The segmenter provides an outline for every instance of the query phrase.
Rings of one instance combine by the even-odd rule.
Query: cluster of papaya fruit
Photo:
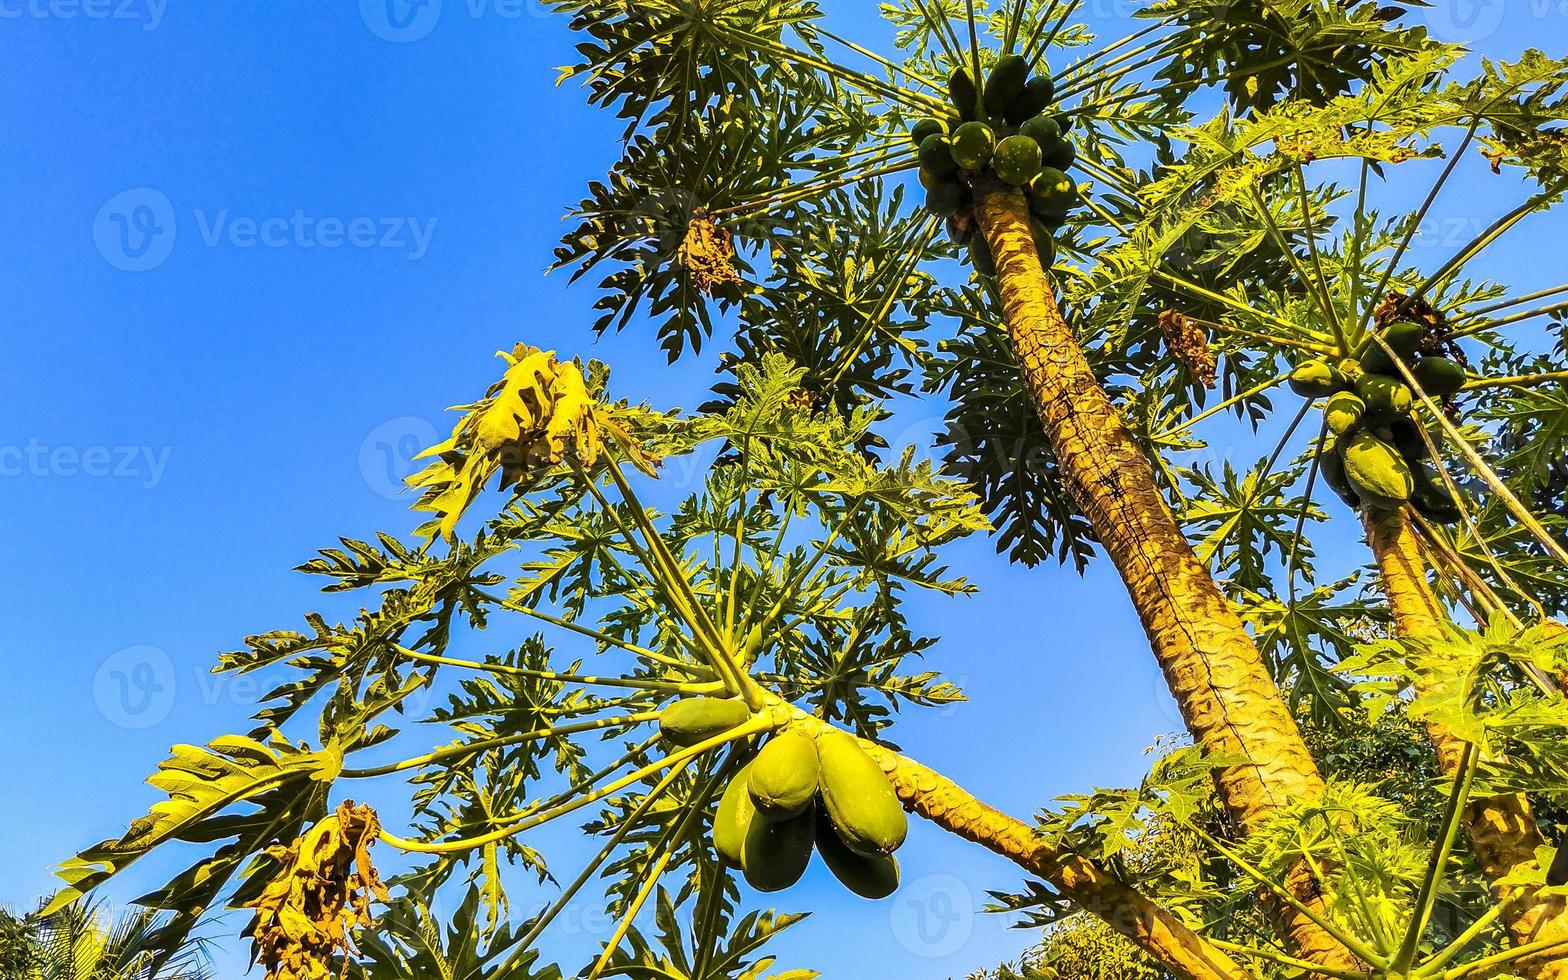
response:
[[[920,179],[927,192],[926,209],[947,220],[950,237],[968,250],[969,260],[982,275],[995,275],[995,262],[984,236],[978,233],[972,216],[973,186],[988,173],[1027,192],[1036,248],[1046,269],[1054,265],[1055,247],[1052,234],[1066,223],[1067,214],[1077,202],[1078,189],[1066,172],[1076,159],[1076,147],[1065,134],[1071,123],[1070,116],[1049,114],[1055,99],[1055,85],[1049,76],[1030,77],[1031,65],[1020,55],[1006,55],[996,63],[981,91],[968,67],[958,67],[949,79],[949,95],[957,117],[921,120],[911,129],[911,138],[919,148]]]
[[[1437,470],[1419,420],[1412,414],[1416,396],[1389,352],[1397,353],[1422,391],[1435,400],[1451,399],[1467,382],[1464,365],[1447,354],[1453,350],[1420,323],[1400,321],[1390,325],[1379,340],[1371,338],[1357,356],[1335,364],[1322,360],[1307,361],[1294,369],[1289,382],[1295,392],[1305,397],[1326,399],[1323,408],[1328,435],[1319,466],[1326,482],[1349,506],[1391,510],[1411,504],[1428,519],[1445,524],[1457,523],[1462,516],[1446,482]]]
[[[722,796],[713,823],[713,841],[721,857],[741,870],[750,886],[767,893],[790,887],[801,878],[815,849],[838,880],[856,894],[869,899],[888,898],[899,885],[899,867],[894,854],[907,837],[907,817],[887,776],[850,734],[833,728],[815,737],[792,728],[773,735],[731,779]],[[693,745],[741,725],[751,716],[747,705],[735,699],[687,698],[673,704],[661,717],[661,733],[678,744]]]

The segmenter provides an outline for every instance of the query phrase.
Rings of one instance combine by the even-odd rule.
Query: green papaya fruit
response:
[[[762,650],[766,644],[766,637],[761,625],[751,627],[746,636],[741,648],[742,654],[741,661],[743,666],[748,668],[755,664]]]
[[[950,75],[948,87],[950,100],[963,120],[976,120],[979,107],[979,94],[973,77],[967,66],[960,66]]]
[[[949,218],[946,223],[946,230],[951,241],[960,246],[967,246],[971,240],[974,234],[972,227],[967,224],[961,226],[954,218]]]
[[[1422,515],[1435,522],[1448,525],[1460,523],[1464,518],[1450,489],[1430,463],[1420,463],[1413,467],[1413,487],[1411,502]]]
[[[747,882],[760,892],[775,892],[791,886],[801,878],[808,866],[813,849],[815,833],[815,818],[812,812],[813,807],[794,817],[782,820],[772,820],[758,812],[751,821],[744,840],[742,868]]]
[[[1396,418],[1409,415],[1414,403],[1414,397],[1410,388],[1403,383],[1386,375],[1367,373],[1355,383],[1355,391],[1365,403],[1367,419],[1374,424],[1386,424]]]
[[[992,128],[982,122],[968,122],[958,128],[952,136],[952,154],[959,167],[970,170],[981,170],[990,162],[996,146],[996,137]]]
[[[1329,430],[1338,435],[1344,435],[1352,431],[1361,423],[1366,411],[1366,406],[1362,399],[1353,392],[1345,391],[1333,394],[1324,405],[1324,416]]]
[[[1076,160],[1076,146],[1071,140],[1064,136],[1048,144],[1042,144],[1042,156],[1045,165],[1063,171],[1070,169]]]
[[[944,218],[954,217],[963,207],[965,202],[965,190],[956,180],[946,179],[937,182],[928,189],[925,204],[926,208],[933,213]]]
[[[988,118],[995,120],[1003,119],[1008,108],[1022,93],[1029,78],[1030,67],[1027,60],[1017,54],[1008,54],[999,59],[993,68],[985,86],[983,105]]]
[[[1413,377],[1427,395],[1436,399],[1447,398],[1459,392],[1468,381],[1465,370],[1458,362],[1447,357],[1436,356],[1419,358],[1411,368]]]
[[[902,845],[907,833],[907,817],[889,780],[876,763],[849,733],[835,730],[817,737],[817,745],[821,768],[821,795],[829,818],[845,845],[862,854],[892,853]]]
[[[1061,131],[1064,135],[1072,129],[1074,122],[1074,117],[1069,113],[1063,112],[1054,117]]]
[[[1351,434],[1343,441],[1343,458],[1346,478],[1360,499],[1371,506],[1396,509],[1408,501],[1413,491],[1413,477],[1409,466],[1394,448],[1370,433],[1363,431]]]
[[[1019,95],[1006,109],[1005,118],[1010,123],[1018,125],[1039,114],[1052,105],[1055,99],[1055,83],[1043,70],[1042,73],[1028,81]]]
[[[742,867],[744,855],[744,842],[752,821],[757,813],[749,792],[749,779],[752,763],[748,763],[732,777],[722,796],[714,818],[713,839],[717,852],[735,867]]]
[[[951,138],[937,133],[925,138],[920,147],[918,157],[921,169],[939,177],[949,177],[955,174],[958,169]]]
[[[1020,128],[1019,133],[1032,139],[1042,147],[1048,145],[1061,138],[1061,129],[1052,117],[1041,115],[1037,115],[1024,122]]]
[[[1035,247],[1042,267],[1045,271],[1049,271],[1055,266],[1056,252],[1056,245],[1052,230],[1037,218],[1031,217],[1031,230]]]
[[[933,135],[946,135],[947,127],[943,122],[936,119],[922,119],[911,128],[911,139],[917,147],[922,145],[926,139]]]
[[[1028,187],[1031,211],[1043,218],[1066,214],[1078,200],[1077,187],[1069,176],[1059,169],[1047,166],[1043,167]]]
[[[763,747],[750,767],[748,787],[753,803],[759,811],[771,819],[783,819],[801,814],[816,796],[819,788],[820,767],[815,742],[811,737],[795,731],[786,731],[769,740]]]
[[[1422,438],[1420,425],[1409,415],[1394,419],[1389,425],[1390,442],[1405,459],[1413,464],[1426,460],[1431,455],[1426,441]]]
[[[1389,326],[1382,334],[1382,340],[1408,364],[1414,359],[1427,330],[1422,325],[1406,321],[1400,321]],[[1370,372],[1399,377],[1398,369],[1385,348],[1376,338],[1369,338],[1361,352],[1360,359],[1364,368]]]
[[[978,233],[973,235],[968,244],[968,252],[970,261],[976,272],[983,276],[994,277],[997,272],[994,256],[984,235]]]
[[[872,900],[884,899],[897,891],[900,879],[899,867],[896,857],[890,854],[863,855],[850,848],[842,841],[823,808],[818,806],[816,818],[816,838],[817,850],[832,873],[845,887],[858,896]]]
[[[1327,397],[1345,388],[1347,383],[1336,367],[1322,360],[1311,360],[1298,365],[1293,371],[1289,380],[1290,387],[1298,395],[1308,398],[1316,398]]]
[[[748,720],[752,716],[749,708],[742,700],[705,697],[690,697],[675,701],[661,713],[659,723],[661,735],[670,742],[682,746],[692,746],[724,733]]]
[[[1326,443],[1319,457],[1319,467],[1324,480],[1341,500],[1353,509],[1358,509],[1362,503],[1346,477],[1344,462],[1340,451],[1334,441]]]
[[[1014,135],[1001,140],[994,152],[992,164],[999,178],[1010,185],[1024,186],[1041,171],[1042,157],[1039,144],[1028,136]]]

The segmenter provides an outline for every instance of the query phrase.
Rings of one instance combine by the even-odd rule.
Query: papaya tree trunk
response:
[[[976,216],[994,255],[1011,345],[1065,481],[1127,587],[1184,720],[1199,745],[1213,757],[1247,760],[1215,770],[1220,797],[1232,819],[1245,831],[1255,829],[1288,804],[1317,796],[1324,790],[1320,773],[1276,684],[1236,612],[1193,551],[1156,484],[1153,468],[1101,387],[1054,298],[1034,246],[1026,200],[1018,189],[994,183],[977,188]],[[1326,930],[1282,901],[1270,903],[1297,954],[1323,966],[1356,970],[1360,963]],[[1327,919],[1327,906],[1315,877],[1304,862],[1291,870],[1284,885],[1293,896]]]
[[[1048,882],[1069,899],[1100,918],[1174,974],[1192,980],[1255,980],[1255,974],[1243,969],[1175,916],[1093,861],[1053,847],[1037,834],[1036,827],[984,804],[944,775],[864,738],[858,742],[885,772],[905,807],[951,833],[982,846]],[[826,723],[793,708],[790,725],[815,736],[828,730]]]
[[[1514,946],[1558,938],[1568,940],[1568,904],[1562,897],[1542,896],[1529,886],[1500,886],[1495,884],[1513,874],[1531,875],[1540,872],[1536,849],[1546,845],[1529,802],[1522,793],[1471,799],[1462,817],[1480,867],[1493,886],[1495,900],[1509,903],[1503,915]],[[1403,512],[1386,512],[1366,518],[1367,533],[1392,611],[1397,636],[1412,639],[1439,636],[1449,620],[1447,612],[1430,587],[1420,542]],[[1442,725],[1428,725],[1428,735],[1444,773],[1454,773],[1464,752],[1464,743]],[[1541,980],[1568,980],[1568,958],[1557,953],[1516,967],[1527,976]]]

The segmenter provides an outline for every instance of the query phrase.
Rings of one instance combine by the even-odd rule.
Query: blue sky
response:
[[[442,407],[473,399],[497,373],[491,353],[521,340],[611,362],[616,393],[669,406],[698,404],[712,380],[710,362],[666,365],[645,331],[593,341],[590,287],[543,275],[567,208],[616,157],[619,126],[555,83],[554,67],[570,61],[572,37],[533,0],[454,0],[387,13],[381,2],[192,4],[162,0],[0,0],[0,154],[0,266],[4,271],[0,511],[10,545],[0,584],[14,611],[0,650],[10,670],[0,695],[0,768],[10,781],[0,845],[0,903],[23,904],[52,888],[48,867],[86,843],[116,834],[156,797],[140,782],[175,741],[199,741],[244,726],[259,685],[208,675],[213,656],[251,633],[297,625],[306,610],[353,614],[289,569],[338,536],[407,531],[415,523],[397,489],[409,456],[447,426]],[[903,747],[1004,809],[1026,816],[1057,794],[1137,779],[1148,743],[1178,723],[1120,586],[1099,566],[1082,580],[1068,569],[1011,569],[978,539],[948,553],[984,590],[975,600],[915,602],[918,622],[946,637],[932,658],[966,688],[973,702],[949,712],[913,716],[896,730]],[[990,890],[1017,887],[1016,868],[923,826],[905,853],[906,891],[883,905],[852,901],[817,873],[775,904],[821,912],[776,945],[783,965],[810,965],[835,978],[882,972],[923,980],[961,975],[1022,951],[1033,939],[993,916],[970,915]],[[1563,32],[1564,14],[1547,2],[1442,0],[1426,16],[1437,32],[1504,56]],[[1440,261],[1441,236],[1490,221],[1515,191],[1462,184],[1427,246]],[[1549,239],[1527,229],[1495,262],[1525,286],[1559,281],[1533,263]],[[585,902],[546,950],[574,961],[609,929]],[[160,857],[112,891],[122,901],[175,867]],[[876,31],[861,0],[826,3],[840,23]],[[1267,449],[1241,439],[1210,454],[1251,460]],[[1085,6],[1101,22],[1119,21],[1127,6],[1095,0]],[[225,955],[224,976],[239,976],[244,963]]]

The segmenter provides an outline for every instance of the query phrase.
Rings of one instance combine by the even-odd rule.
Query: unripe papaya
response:
[[[1385,375],[1368,373],[1355,383],[1356,392],[1365,403],[1367,420],[1375,424],[1382,424],[1409,414],[1414,404],[1414,397],[1410,388],[1402,382]]]
[[[1458,362],[1446,357],[1425,357],[1418,359],[1411,369],[1413,377],[1427,395],[1433,398],[1447,398],[1459,392],[1467,382],[1465,370]]]
[[[1005,115],[1007,121],[1015,125],[1021,124],[1042,112],[1054,102],[1056,93],[1054,81],[1043,72],[1027,82],[1022,92],[1007,108]]]
[[[815,833],[815,815],[809,810],[794,817],[775,821],[758,812],[751,821],[744,841],[742,866],[747,882],[759,891],[772,892],[788,888],[799,880],[808,866],[813,848]]]
[[[976,232],[971,239],[968,245],[968,252],[970,260],[976,272],[983,276],[994,277],[997,272],[994,256],[984,235]]]
[[[1343,443],[1343,457],[1346,478],[1360,499],[1368,505],[1395,510],[1409,500],[1413,489],[1413,476],[1407,463],[1393,448],[1370,433],[1364,431],[1351,434]]]
[[[748,632],[742,647],[742,667],[750,668],[757,661],[766,642],[766,638],[762,626],[753,626]]]
[[[1042,168],[1030,183],[1028,189],[1031,210],[1044,219],[1054,215],[1064,215],[1078,201],[1077,187],[1066,173],[1056,168],[1047,166]]]
[[[752,800],[758,810],[771,819],[784,819],[795,816],[805,811],[817,794],[819,786],[820,766],[814,739],[795,731],[787,731],[774,737],[765,744],[750,768],[748,786]]]
[[[980,170],[990,163],[996,146],[996,136],[994,131],[983,122],[968,122],[958,128],[952,136],[952,156],[960,168],[971,170]]]
[[[1359,509],[1361,501],[1346,477],[1343,458],[1338,447],[1332,441],[1325,444],[1319,458],[1319,468],[1324,480],[1341,500],[1353,509]]]
[[[753,763],[749,763],[733,776],[722,797],[714,818],[713,839],[717,852],[735,867],[743,867],[744,843],[752,821],[756,815],[756,810],[748,791],[749,774]]]
[[[1405,459],[1413,464],[1428,459],[1431,453],[1426,441],[1422,438],[1420,425],[1410,415],[1394,419],[1389,425],[1390,442]]]
[[[921,170],[926,171],[937,177],[944,178],[952,176],[959,168],[954,156],[952,143],[949,137],[941,134],[932,134],[922,141],[918,154]]]
[[[749,707],[739,699],[722,699],[706,697],[690,697],[676,701],[662,712],[659,722],[660,732],[668,741],[681,746],[692,746],[724,733],[748,720],[751,714]]]
[[[1022,94],[1029,79],[1029,63],[1024,57],[1009,53],[998,60],[986,82],[983,102],[986,115],[993,120],[1002,120],[1009,106]]]
[[[975,120],[979,105],[978,91],[973,77],[967,67],[961,66],[954,70],[950,77],[948,87],[950,100],[963,120]]]
[[[925,203],[926,209],[942,218],[954,217],[964,206],[964,188],[954,179],[940,179],[928,189]]]
[[[942,121],[935,119],[922,119],[911,128],[911,139],[917,147],[922,145],[925,139],[932,135],[946,135],[946,126]]]
[[[1056,255],[1056,244],[1050,228],[1037,218],[1031,216],[1031,230],[1035,246],[1043,270],[1049,271],[1054,267]]]
[[[1077,153],[1075,144],[1064,136],[1048,144],[1041,144],[1044,165],[1063,171],[1070,169],[1075,162]]]
[[[834,730],[818,737],[817,746],[821,767],[822,799],[829,817],[841,840],[851,849],[864,854],[892,853],[901,846],[907,833],[907,817],[888,779],[881,769],[848,733]]]
[[[846,846],[834,828],[823,807],[818,807],[816,818],[816,839],[817,849],[825,863],[839,881],[854,894],[867,899],[878,900],[892,895],[898,888],[900,877],[899,867],[896,857],[890,854],[863,855]]]
[[[1344,388],[1346,383],[1344,378],[1335,367],[1323,360],[1310,360],[1298,365],[1292,372],[1289,379],[1289,385],[1296,394],[1308,398],[1327,397]]]
[[[1422,515],[1433,521],[1443,524],[1457,524],[1464,518],[1452,493],[1431,464],[1422,463],[1413,467],[1413,489],[1411,501]]]
[[[1053,118],[1045,115],[1038,115],[1022,123],[1019,134],[1029,137],[1042,147],[1053,142],[1061,137],[1061,131],[1059,126]]]
[[[1042,159],[1039,143],[1024,135],[1014,135],[1004,139],[997,145],[992,162],[998,177],[1005,182],[1014,186],[1024,186],[1041,171]]]
[[[1366,410],[1365,402],[1353,392],[1344,391],[1335,394],[1325,403],[1324,414],[1328,428],[1337,435],[1343,436],[1356,428],[1361,422]]]
[[[1422,325],[1402,320],[1391,325],[1382,334],[1382,340],[1408,364],[1413,360],[1427,330]],[[1369,338],[1361,353],[1360,360],[1367,371],[1394,376],[1399,375],[1398,369],[1385,348],[1376,338]]]

